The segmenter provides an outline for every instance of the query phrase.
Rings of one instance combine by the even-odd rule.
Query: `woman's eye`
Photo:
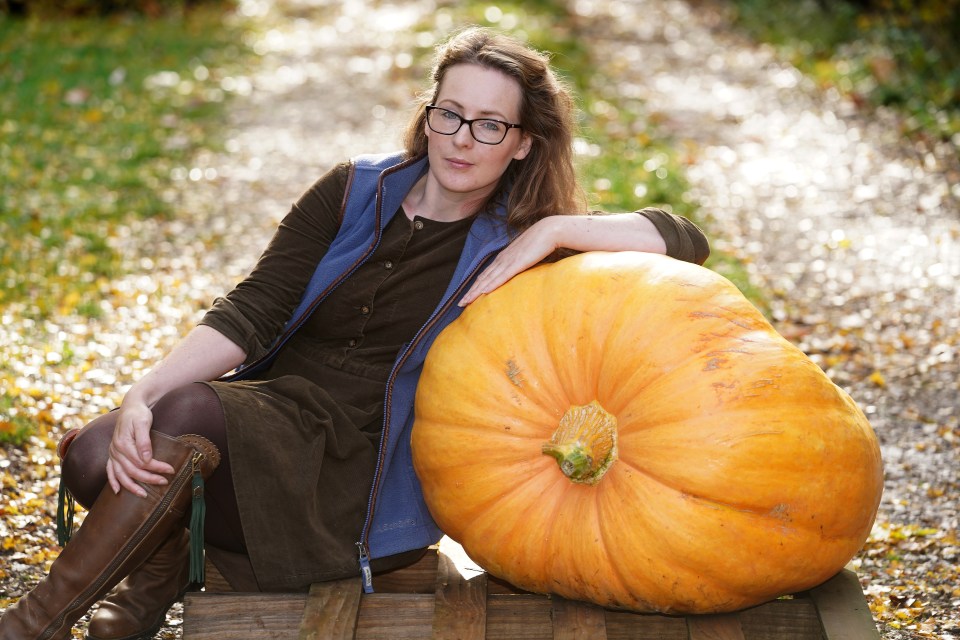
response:
[[[455,121],[461,118],[455,113],[444,109],[441,113],[443,118],[448,120]]]
[[[495,121],[489,120],[482,120],[481,123],[481,128],[486,131],[493,132],[499,132],[502,128],[501,124]]]

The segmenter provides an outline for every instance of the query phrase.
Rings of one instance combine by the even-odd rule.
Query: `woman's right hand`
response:
[[[109,447],[106,469],[109,483],[115,494],[124,488],[142,497],[146,497],[146,491],[137,483],[163,485],[168,483],[162,473],[171,474],[175,471],[171,465],[153,458],[150,434],[153,418],[152,411],[146,403],[128,394],[118,410],[119,414],[111,443]]]
[[[128,390],[121,404],[112,440],[109,446],[107,468],[108,481],[115,494],[124,488],[140,496],[146,496],[146,492],[139,483],[159,485],[168,484],[163,474],[173,474],[174,470],[171,465],[153,458],[150,436],[153,420],[151,407],[170,391],[186,384],[200,380],[212,380],[240,365],[247,358],[244,350],[218,331],[208,326],[201,325],[196,327],[159,363]]]

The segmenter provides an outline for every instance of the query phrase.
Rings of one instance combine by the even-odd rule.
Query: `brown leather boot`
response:
[[[89,622],[86,635],[87,640],[145,640],[153,638],[165,621],[167,610],[182,597],[191,585],[189,570],[190,536],[186,527],[175,532],[138,568],[117,585],[101,602]]]
[[[219,453],[214,445],[204,438],[190,435],[175,438],[156,432],[151,432],[154,457],[170,464],[176,472],[168,478],[168,485],[143,485],[148,497],[142,498],[124,489],[115,495],[109,485],[104,488],[86,516],[83,523],[52,565],[49,573],[34,589],[24,596],[0,618],[0,640],[59,640],[69,637],[72,626],[95,602],[154,553],[175,532],[182,528],[195,491],[192,485],[198,485],[198,492],[202,494],[200,479],[209,477],[219,462]]]

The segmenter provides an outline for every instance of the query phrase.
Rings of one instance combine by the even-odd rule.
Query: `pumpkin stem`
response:
[[[562,472],[572,481],[592,485],[598,482],[617,458],[617,419],[602,408],[596,399],[587,405],[570,407],[560,419],[559,426],[549,442],[542,444],[542,453],[556,459]]]

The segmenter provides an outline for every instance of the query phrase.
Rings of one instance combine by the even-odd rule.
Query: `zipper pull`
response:
[[[205,455],[201,452],[195,450],[192,455],[191,462],[192,471],[194,475],[199,475],[201,472],[200,463],[205,459]]]
[[[368,553],[365,544],[361,542],[357,542],[356,544],[359,549],[359,560],[363,589],[364,593],[373,593],[374,591],[372,581],[372,572],[369,561]]]

